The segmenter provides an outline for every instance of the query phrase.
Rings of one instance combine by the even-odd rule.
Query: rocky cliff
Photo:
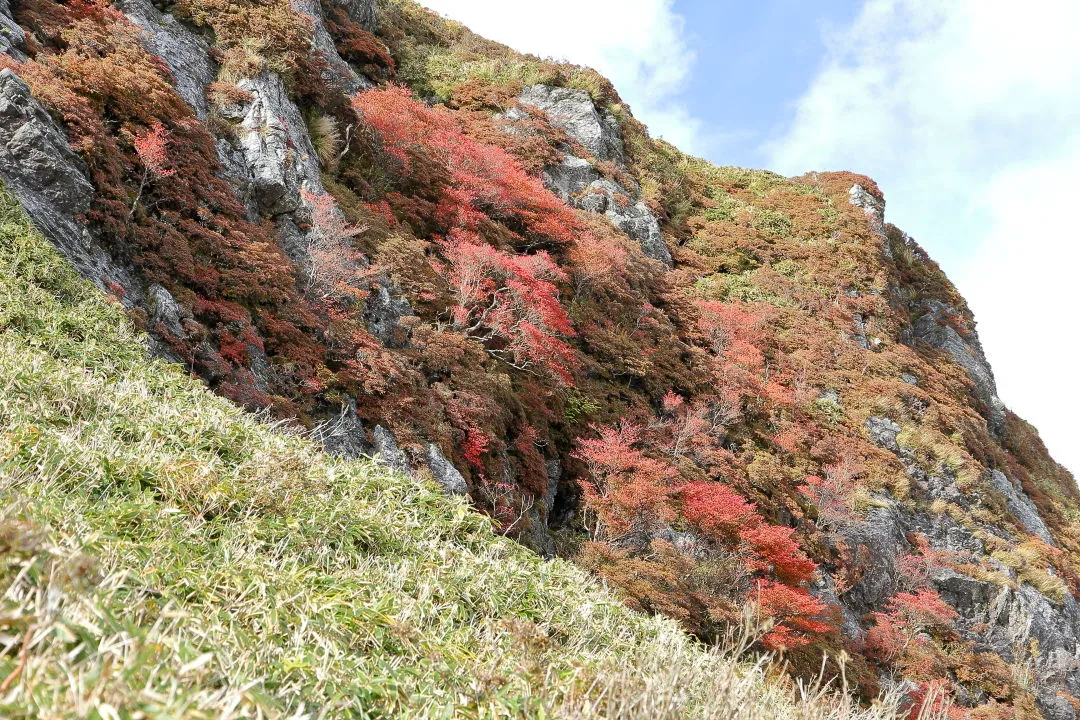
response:
[[[403,0],[307,3],[125,0],[119,3],[22,0],[0,7],[5,55],[0,73],[0,176],[37,225],[80,272],[127,309],[160,356],[184,366],[225,397],[300,425],[337,455],[376,457],[394,468],[432,477],[449,493],[466,495],[505,532],[545,555],[567,555],[616,586],[638,610],[672,615],[705,641],[716,640],[754,604],[760,647],[787,652],[795,673],[813,673],[823,656],[850,655],[849,676],[869,696],[883,686],[901,687],[915,703],[944,694],[973,717],[1075,718],[1080,696],[1079,497],[1073,478],[1047,455],[1034,430],[1004,408],[965,301],[913,239],[885,221],[883,196],[870,179],[844,172],[785,178],[763,171],[715,167],[650,138],[608,82],[591,71],[519,55]]]

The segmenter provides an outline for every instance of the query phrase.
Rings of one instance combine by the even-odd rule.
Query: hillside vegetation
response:
[[[671,621],[632,613],[573,565],[546,561],[492,532],[489,521],[426,483],[390,472],[374,463],[330,459],[311,443],[244,413],[171,366],[145,358],[145,346],[119,308],[74,274],[5,194],[0,199],[0,714],[7,718],[270,717],[588,717],[887,718],[884,708],[862,714],[812,698],[800,704],[791,688],[766,684],[760,667],[740,666],[695,644]]]
[[[219,712],[295,714],[586,714],[597,701],[613,716],[724,715],[725,702],[766,717],[795,710],[755,673],[697,648],[670,621],[705,646],[719,646],[745,626],[753,652],[782,653],[791,678],[846,680],[864,703],[891,691],[912,718],[927,708],[974,720],[1076,719],[1080,687],[1080,490],[1028,426],[1001,403],[967,303],[914,239],[885,221],[885,197],[870,178],[844,171],[785,178],[769,171],[716,166],[651,137],[608,81],[594,71],[516,53],[408,0],[116,0],[12,0],[0,42],[0,147],[26,154],[0,171],[40,228],[78,228],[54,242],[114,304],[77,283],[9,207],[12,272],[3,273],[6,381],[3,454],[9,488],[14,612],[3,655],[15,708],[159,705]],[[256,422],[181,376],[185,369],[215,393],[262,417]],[[149,362],[128,321],[171,366]],[[448,500],[416,478],[430,477],[468,502]],[[412,480],[355,459],[375,455]],[[100,249],[103,260],[77,263],[82,246]],[[561,561],[542,562],[499,534]],[[337,460],[322,456],[300,434],[319,439]]]

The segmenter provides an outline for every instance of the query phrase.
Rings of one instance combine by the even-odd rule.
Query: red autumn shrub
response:
[[[762,644],[769,650],[792,649],[811,643],[818,635],[836,629],[820,619],[827,607],[823,602],[803,589],[768,581],[759,581],[754,593],[749,599],[755,604],[760,618],[772,620],[772,628],[762,637]]]
[[[629,252],[623,240],[610,233],[601,233],[585,232],[578,235],[569,252],[571,264],[575,299],[594,291],[604,291],[618,285],[627,276],[628,268]]]
[[[353,107],[376,133],[385,151],[400,164],[406,176],[415,166],[436,161],[450,174],[450,184],[441,193],[436,214],[445,229],[462,228],[476,232],[486,218],[503,221],[521,245],[544,243],[563,247],[572,242],[581,225],[572,210],[546,189],[540,179],[526,174],[511,155],[497,146],[478,142],[464,134],[455,115],[444,108],[431,108],[414,99],[405,87],[391,86],[360,93],[353,98]]]
[[[909,593],[898,593],[886,603],[886,611],[873,613],[874,625],[867,633],[865,641],[869,654],[878,660],[903,672],[905,676],[921,680],[931,679],[940,675],[944,668],[944,657],[933,636],[947,634],[959,613],[942,600],[936,591],[927,589]]]
[[[809,580],[817,569],[817,565],[803,552],[798,543],[793,537],[794,530],[786,527],[763,524],[743,530],[742,537],[753,549],[758,557],[750,560],[751,567],[755,569],[770,569],[783,582],[793,586],[801,584]]]
[[[500,251],[465,231],[455,229],[442,244],[449,266],[448,279],[455,302],[452,312],[454,328],[485,343],[489,353],[519,368],[540,370],[567,385],[573,384],[574,354],[562,339],[575,335],[570,320],[559,301],[558,290],[554,283],[564,279],[564,275],[545,252],[529,255],[516,255]]]
[[[677,471],[666,463],[649,457],[634,446],[643,439],[643,429],[639,426],[625,422],[616,427],[594,428],[600,437],[580,441],[580,447],[573,455],[585,463],[592,479],[583,486],[586,508],[595,518],[593,530],[594,537],[617,539],[621,537],[650,530],[674,517],[670,498],[673,491],[672,485],[678,476]]]
[[[757,400],[764,400],[777,405],[790,405],[794,399],[791,391],[784,383],[785,377],[775,360],[770,361],[765,351],[771,340],[766,331],[774,313],[769,306],[729,302],[699,301],[695,304],[699,313],[698,328],[713,356],[712,369],[716,386],[729,404],[742,404]]]
[[[749,525],[760,523],[760,518],[755,511],[755,506],[729,487],[720,482],[693,482],[682,487],[683,513],[688,520],[708,534],[726,541],[737,541],[742,531]]]

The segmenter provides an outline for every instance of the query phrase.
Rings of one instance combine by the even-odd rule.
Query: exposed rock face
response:
[[[1052,687],[1063,685],[1071,694],[1080,690],[1080,639],[1077,634],[1080,623],[1080,606],[1067,592],[1062,604],[1056,604],[1029,585],[1021,585],[1018,590],[983,582],[949,570],[940,570],[933,579],[943,599],[961,614],[961,631],[973,636],[1008,662],[1030,660],[1035,670],[1039,702],[1047,717],[1075,717],[1064,712]]]
[[[26,46],[25,31],[12,19],[9,0],[0,0],[0,53],[8,54],[20,61],[25,58],[24,50]]]
[[[625,164],[625,151],[618,122],[612,114],[598,109],[586,91],[552,87],[544,85],[534,85],[525,89],[520,97],[520,102],[525,105],[536,107],[546,112],[553,125],[564,131],[588,150],[597,160],[614,162],[620,165]]]
[[[425,455],[428,467],[435,479],[448,495],[468,495],[468,487],[464,478],[461,474],[445,456],[437,445],[430,443],[426,447]]]
[[[851,187],[849,192],[850,202],[854,205],[863,209],[867,216],[871,219],[872,227],[878,231],[882,230],[884,223],[884,203],[861,185],[856,184]]]
[[[364,29],[370,32],[375,32],[378,28],[376,4],[375,0],[334,0],[335,5],[345,10],[350,19],[357,23]]]
[[[375,285],[367,303],[366,314],[370,331],[387,347],[402,347],[405,343],[404,333],[400,325],[402,318],[412,315],[412,309],[407,299],[395,293],[395,289],[387,278],[382,278]]]
[[[322,79],[338,85],[347,93],[353,94],[362,89],[372,87],[373,83],[357,73],[352,68],[338,53],[333,41],[325,27],[318,0],[295,0],[293,4],[297,9],[311,17],[314,35],[313,40],[315,49],[322,53],[329,66],[329,76]],[[360,0],[348,6],[343,5],[351,18],[355,12],[354,20],[367,29],[375,28],[375,12],[374,3]]]
[[[580,209],[604,215],[620,230],[639,243],[646,256],[672,266],[672,258],[663,238],[659,222],[641,199],[640,187],[626,188],[602,176],[594,162],[567,152],[562,162],[544,169],[544,183],[564,201]],[[589,151],[599,161],[614,162],[621,167],[625,165],[625,152],[619,122],[608,112],[599,110],[585,91],[536,85],[525,89],[519,99],[523,105],[538,108],[546,113],[550,121]],[[507,120],[521,119],[515,111],[507,114]]]
[[[1005,497],[1009,510],[1029,533],[1038,537],[1049,544],[1054,544],[1053,538],[1032,501],[1021,488],[1016,487],[1005,474],[998,470],[993,470],[990,475],[991,484]]]
[[[383,426],[377,425],[372,432],[373,446],[371,457],[382,462],[396,471],[403,473],[410,473],[410,466],[408,460],[404,453],[400,448],[393,434]]]
[[[902,430],[900,426],[889,418],[875,416],[868,419],[866,424],[872,440],[876,444],[896,454],[900,454],[900,448],[897,442],[897,439]]]
[[[210,54],[210,47],[206,40],[178,22],[172,15],[163,13],[148,0],[123,0],[119,6],[131,21],[145,31],[144,42],[149,51],[161,57],[168,66],[175,80],[175,87],[184,99],[195,111],[200,120],[207,118],[209,109],[206,96],[206,87],[217,78],[218,69]]]
[[[153,284],[147,289],[147,308],[151,326],[160,324],[171,334],[176,337],[183,337],[185,333],[183,321],[193,319],[190,311],[179,304],[168,290],[161,285]]]
[[[546,168],[544,174],[544,181],[548,188],[566,202],[570,202],[573,196],[587,188],[594,182],[600,181],[601,176],[593,163],[588,160],[571,155],[567,153],[560,164]]]
[[[983,403],[989,427],[995,436],[1000,437],[1004,431],[1006,410],[1004,403],[999,399],[993,373],[985,355],[977,334],[970,328],[963,337],[949,320],[958,317],[956,310],[936,300],[931,300],[922,304],[922,316],[915,320],[912,330],[913,340],[944,351],[957,363],[965,369],[973,382],[975,395]]]
[[[989,428],[994,436],[1000,438],[1004,431],[1006,408],[998,396],[995,380],[976,332],[962,320],[964,333],[957,332],[956,325],[961,314],[955,309],[937,300],[925,300],[912,310],[916,320],[902,339],[909,345],[924,344],[944,351],[966,370],[974,385],[974,393],[982,404]],[[882,251],[889,260],[893,257],[885,230],[885,203],[858,183],[850,187],[849,198],[852,204],[863,209],[870,221],[871,228],[882,240]],[[867,348],[871,347],[864,335],[860,344]],[[863,318],[859,317],[856,324],[864,323]]]
[[[906,534],[913,531],[924,535],[933,549],[989,562],[1014,586],[993,584],[946,568],[937,568],[930,577],[935,588],[961,615],[958,626],[963,636],[998,654],[1008,662],[1030,661],[1039,681],[1039,705],[1047,718],[1073,718],[1071,706],[1059,704],[1055,688],[1064,687],[1074,694],[1080,687],[1080,606],[1067,591],[1059,602],[1047,596],[1018,577],[1017,573],[989,556],[984,542],[946,515],[915,515],[893,502],[887,510],[876,511],[866,520],[845,529],[846,542],[866,553],[871,569],[840,601],[846,611],[857,617],[882,604],[897,587],[897,558],[911,550]],[[960,492],[955,477],[947,473],[931,476],[917,467],[913,453],[897,441],[903,429],[889,418],[872,417],[865,424],[873,442],[895,454],[908,469],[908,473],[931,496],[972,507],[983,503],[978,494]],[[987,484],[1004,496],[1009,510],[1029,533],[1051,544],[1054,540],[1032,501],[1003,472],[993,470]],[[989,526],[986,530],[1004,539],[1012,539],[1006,530]]]
[[[139,284],[130,272],[114,264],[109,255],[96,241],[77,218],[91,206],[93,190],[84,165],[68,144],[66,137],[50,116],[32,95],[26,83],[8,68],[0,71],[0,176],[37,226],[73,264],[80,273],[102,288],[108,283],[117,283],[129,293],[138,294]]]
[[[903,519],[894,506],[873,510],[864,521],[855,523],[845,528],[843,534],[850,547],[857,548],[865,554],[867,568],[872,568],[843,597],[842,606],[854,617],[860,618],[872,610],[880,607],[896,589],[898,584],[897,558],[907,549]]]
[[[259,209],[271,216],[294,212],[301,207],[300,190],[304,189],[316,194],[324,192],[319,173],[319,164],[301,113],[290,98],[280,77],[267,71],[258,77],[241,80],[237,86],[251,94],[252,100],[244,106],[233,106],[222,111],[224,116],[238,123],[238,143],[248,175],[247,180]]]
[[[356,412],[356,401],[350,398],[341,408],[339,415],[313,429],[311,435],[325,446],[328,453],[341,457],[352,458],[371,455],[373,450],[368,440],[366,431]]]
[[[670,253],[664,242],[658,221],[643,202],[636,200],[621,186],[608,179],[598,179],[589,184],[584,190],[584,194],[575,200],[574,204],[582,209],[606,215],[613,225],[639,243],[646,256],[659,261],[670,267],[673,263]]]

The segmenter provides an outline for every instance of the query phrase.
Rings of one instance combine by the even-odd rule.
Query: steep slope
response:
[[[466,494],[508,534],[544,554],[569,556],[616,587],[633,608],[673,616],[702,640],[715,641],[754,607],[761,648],[786,650],[794,674],[813,675],[824,656],[850,655],[848,674],[868,698],[884,685],[906,693],[915,711],[925,696],[945,692],[974,717],[1073,717],[1080,689],[1078,494],[1073,478],[1047,455],[1034,430],[1003,408],[964,299],[912,239],[884,221],[884,198],[870,179],[843,172],[787,179],[768,172],[715,167],[650,138],[608,82],[592,71],[522,56],[403,0],[310,3],[183,0],[173,5],[22,0],[5,12],[7,66],[0,74],[0,174],[31,217],[82,274],[125,305],[160,356],[185,366],[216,391],[248,407],[293,419],[338,456],[374,456],[395,469],[434,477],[448,493]]]
[[[7,718],[72,717],[587,717],[892,718],[886,706],[860,714],[846,701],[798,700],[791,688],[765,680],[762,667],[740,666],[693,643],[673,621],[634,614],[572,564],[546,561],[492,532],[489,522],[427,483],[392,473],[376,463],[330,459],[312,444],[242,412],[169,365],[146,358],[145,345],[117,307],[79,278],[32,227],[6,192],[0,192],[0,624],[0,714]]]

